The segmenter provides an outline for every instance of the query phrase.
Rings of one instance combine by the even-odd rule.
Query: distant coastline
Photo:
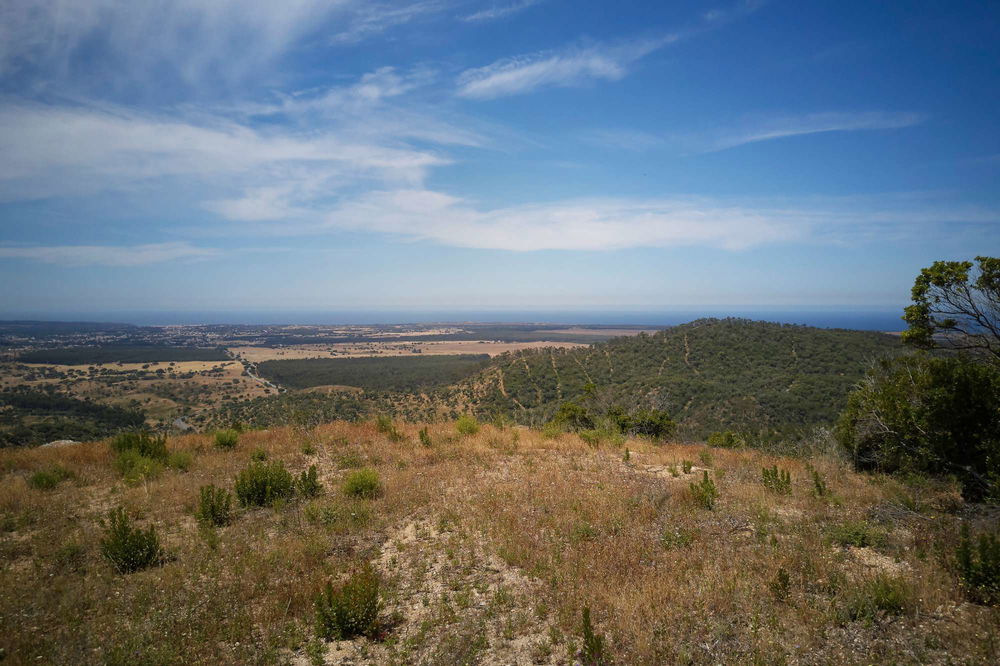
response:
[[[443,309],[437,310],[293,310],[173,311],[169,310],[133,311],[55,312],[51,313],[13,312],[0,315],[1,320],[38,320],[42,321],[111,322],[144,326],[200,325],[327,325],[414,324],[449,322],[582,324],[587,325],[672,326],[707,317],[723,318],[732,317],[824,328],[841,328],[861,330],[898,331],[905,328],[901,320],[902,308],[878,307],[783,308],[762,306],[758,308],[713,306],[704,308],[612,310],[608,309],[468,310]]]

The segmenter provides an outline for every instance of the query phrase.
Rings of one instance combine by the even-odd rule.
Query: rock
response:
[[[73,440],[66,439],[62,440],[56,440],[40,446],[42,447],[61,447],[80,444],[80,442]]]

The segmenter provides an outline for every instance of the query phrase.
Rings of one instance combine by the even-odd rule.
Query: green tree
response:
[[[984,352],[995,362],[1000,362],[1000,258],[977,256],[975,265],[969,261],[936,261],[931,267],[922,269],[915,281],[911,292],[913,304],[905,308],[904,319],[910,327],[903,334],[904,342],[925,349],[933,348],[941,344],[950,348]]]

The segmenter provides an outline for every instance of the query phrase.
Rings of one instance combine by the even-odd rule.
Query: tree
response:
[[[915,280],[911,295],[914,304],[905,308],[903,318],[910,326],[903,334],[903,342],[926,349],[935,348],[943,338],[949,348],[985,352],[993,362],[1000,362],[1000,258],[977,256],[975,265],[968,261],[936,261],[931,267],[922,269]]]

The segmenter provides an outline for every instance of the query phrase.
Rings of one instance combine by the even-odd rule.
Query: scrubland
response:
[[[523,427],[456,428],[456,424],[390,424],[385,421],[241,432],[234,446],[219,446],[208,433],[168,439],[169,458],[126,468],[107,442],[0,451],[0,648],[5,663],[214,664],[219,663],[488,664],[837,663],[997,663],[1000,620],[997,609],[968,600],[953,564],[960,523],[995,530],[996,515],[984,507],[967,505],[948,483],[856,474],[832,452],[782,458],[759,451],[632,440],[590,445],[571,433],[550,437]],[[234,498],[231,518],[218,527],[196,519],[201,488],[209,484],[231,491],[242,469],[264,460],[283,463],[294,478],[314,465],[321,492],[295,492],[261,508],[244,508]],[[328,582],[336,589],[362,575],[378,584],[377,619],[351,640],[325,640],[317,624],[316,599]],[[109,512],[119,506],[158,536],[162,554],[149,568],[120,574],[102,554]],[[713,503],[691,491],[707,478],[716,491]],[[761,469],[777,467],[766,486]]]

